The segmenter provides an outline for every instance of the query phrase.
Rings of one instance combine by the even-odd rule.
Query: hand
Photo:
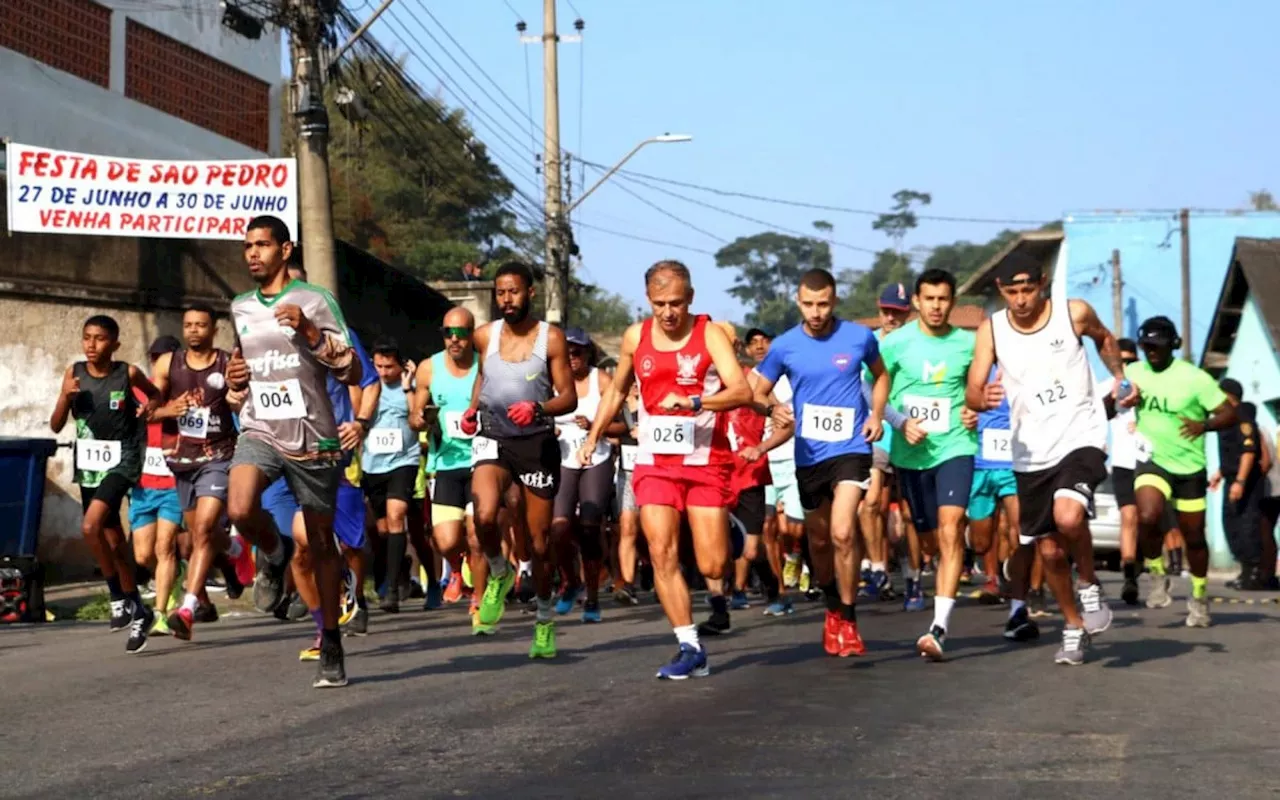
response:
[[[338,426],[338,430],[341,449],[349,451],[356,449],[362,441],[364,436],[364,429],[362,425],[356,422],[347,422]]]
[[[241,350],[237,346],[228,361],[224,376],[227,386],[234,391],[241,391],[246,388],[251,377],[248,365],[242,355]]]
[[[638,426],[632,426],[629,431],[629,435],[631,439],[638,441],[639,435],[639,430]]]
[[[884,433],[882,420],[875,415],[871,415],[864,424],[863,433],[864,438],[869,443],[879,442],[883,437]]]
[[[1006,395],[1002,383],[998,382],[988,383],[984,388],[984,399],[987,410],[993,410],[999,407]],[[1001,377],[998,372],[997,378]]]
[[[962,407],[961,416],[961,420],[962,424],[967,430],[976,431],[978,420],[978,413],[967,407]]]
[[[584,416],[580,415],[575,415],[574,420],[580,429],[585,430],[590,430],[591,425],[591,421]]]
[[[297,304],[284,304],[275,309],[274,314],[276,321],[282,326],[291,328],[303,335],[309,346],[314,347],[320,341],[320,333],[314,324],[306,316]]]
[[[773,406],[773,410],[771,415],[771,419],[775,426],[789,427],[794,425],[795,420],[793,409],[788,405],[779,403]]]
[[[1132,435],[1136,433],[1137,429],[1136,421],[1130,420],[1126,427],[1128,433]]]
[[[1193,420],[1183,417],[1181,420],[1180,431],[1183,437],[1189,440],[1193,440],[1203,436],[1206,431],[1206,425],[1204,421],[1199,421]]]
[[[744,461],[748,463],[753,463],[759,460],[763,454],[759,446],[748,446],[738,452],[739,457]]]
[[[186,392],[170,400],[164,407],[167,416],[180,417],[189,409],[198,405],[191,392]]]
[[[584,466],[590,466],[592,462],[597,445],[596,441],[592,437],[588,436],[576,453],[576,457],[580,465]]]
[[[243,390],[228,390],[225,395],[225,399],[229,407],[233,411],[237,413],[241,410],[248,394],[247,389]]]
[[[507,415],[510,420],[520,427],[526,427],[532,424],[537,415],[537,404],[533,401],[526,400],[511,404],[507,409]]]
[[[1117,396],[1120,386],[1120,380],[1113,381],[1112,396],[1118,408],[1131,408],[1137,405],[1140,398],[1140,389],[1137,384],[1130,381],[1131,390],[1125,398],[1121,399]]]
[[[477,432],[479,427],[478,418],[478,412],[476,408],[470,408],[463,413],[459,426],[462,432],[467,436],[474,436]]]
[[[79,379],[69,372],[64,378],[61,391],[66,396],[69,401],[75,398],[73,397],[81,392],[81,388]]]
[[[160,404],[160,396],[157,394],[156,396],[147,398],[140,404],[136,414],[137,418],[145,419],[150,418]]]
[[[402,374],[402,386],[403,390],[408,391],[412,388],[416,367],[415,362],[409,360],[405,362]]]
[[[1219,488],[1222,481],[1222,475],[1220,471],[1215,471],[1210,477],[1208,483],[1208,487],[1210,491],[1217,491]]]
[[[667,395],[659,404],[659,408],[664,411],[687,410],[692,410],[692,405],[688,397],[672,392]]]
[[[1244,484],[1238,480],[1235,480],[1231,485],[1228,491],[1228,500],[1233,503],[1239,503],[1242,499],[1244,495]]]
[[[902,431],[907,442],[912,445],[916,445],[923,441],[927,437],[927,433],[923,428],[920,421],[910,417],[905,423]]]

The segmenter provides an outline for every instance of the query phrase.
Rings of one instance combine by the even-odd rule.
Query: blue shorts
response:
[[[967,513],[970,520],[984,520],[994,516],[1000,499],[1017,494],[1016,479],[1011,469],[976,469],[974,472]]]
[[[157,524],[160,518],[177,525],[181,525],[183,521],[183,514],[177,491],[173,488],[161,489],[144,488],[135,486],[129,493],[129,523],[131,531]]]
[[[938,527],[938,510],[942,505],[965,509],[969,502],[974,473],[973,456],[958,456],[925,470],[897,468],[903,497],[909,504],[913,522],[919,532],[924,533],[936,531]]]
[[[366,507],[362,491],[343,480],[339,483],[334,522],[335,533],[343,546],[352,549],[362,549],[365,543],[365,523]],[[282,477],[267,487],[262,496],[262,507],[272,516],[280,533],[291,538],[294,515],[301,510],[286,482]]]

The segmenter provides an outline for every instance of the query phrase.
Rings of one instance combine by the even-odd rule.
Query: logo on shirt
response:
[[[109,410],[116,411],[120,410],[123,408],[125,400],[125,392],[121,391],[111,391],[109,394]]]
[[[647,377],[653,372],[655,365],[654,360],[651,355],[646,355],[641,360],[639,364],[639,372],[642,377]]]
[[[1051,347],[1055,352],[1063,349],[1065,342],[1063,339],[1055,339],[1050,342]]]
[[[296,352],[285,354],[273,349],[265,352],[262,356],[246,359],[252,373],[267,376],[274,370],[281,370],[298,369],[300,365],[300,357]]]
[[[839,353],[832,356],[831,363],[839,370],[843,372],[852,364],[852,356],[848,354]]]
[[[531,374],[526,374],[525,377],[526,381],[530,382],[535,380],[539,378],[541,374],[540,372],[536,372]]]
[[[697,353],[689,355],[678,353],[676,354],[677,366],[677,372],[676,383],[683,385],[690,385],[698,383],[697,373],[701,358],[701,353]]]
[[[947,367],[945,360],[936,365],[927,360],[924,360],[922,370],[922,381],[925,383],[940,384],[946,379]]]

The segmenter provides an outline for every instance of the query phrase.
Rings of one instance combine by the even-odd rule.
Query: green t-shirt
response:
[[[1189,440],[1181,434],[1181,419],[1203,421],[1227,399],[1211,375],[1183,360],[1177,359],[1163,371],[1157,372],[1144,360],[1126,366],[1126,377],[1139,388],[1141,394],[1137,417],[1137,432],[1143,439],[1138,441],[1140,451],[1149,446],[1152,462],[1175,475],[1191,475],[1207,469],[1203,435]]]
[[[894,431],[887,421],[882,424],[883,437],[874,445],[891,454],[894,436]],[[862,372],[862,379],[864,383],[870,386],[874,386],[875,379],[868,366],[864,365]],[[882,329],[877,329],[874,334],[877,341],[883,341],[885,333]]]
[[[883,338],[881,345],[881,356],[891,379],[890,404],[909,417],[920,420],[927,434],[926,439],[916,445],[909,444],[904,437],[896,437],[891,452],[893,466],[915,470],[929,469],[953,458],[977,454],[977,437],[975,432],[965,429],[961,421],[968,370],[974,354],[975,336],[972,332],[954,327],[944,336],[930,336],[914,321]]]

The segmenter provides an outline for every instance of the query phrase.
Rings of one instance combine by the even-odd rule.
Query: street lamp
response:
[[[631,158],[641,149],[645,146],[652,143],[673,143],[690,142],[694,138],[690,135],[666,133],[643,140],[612,167],[598,180],[569,206],[564,213],[566,217],[590,195],[611,177]]]

